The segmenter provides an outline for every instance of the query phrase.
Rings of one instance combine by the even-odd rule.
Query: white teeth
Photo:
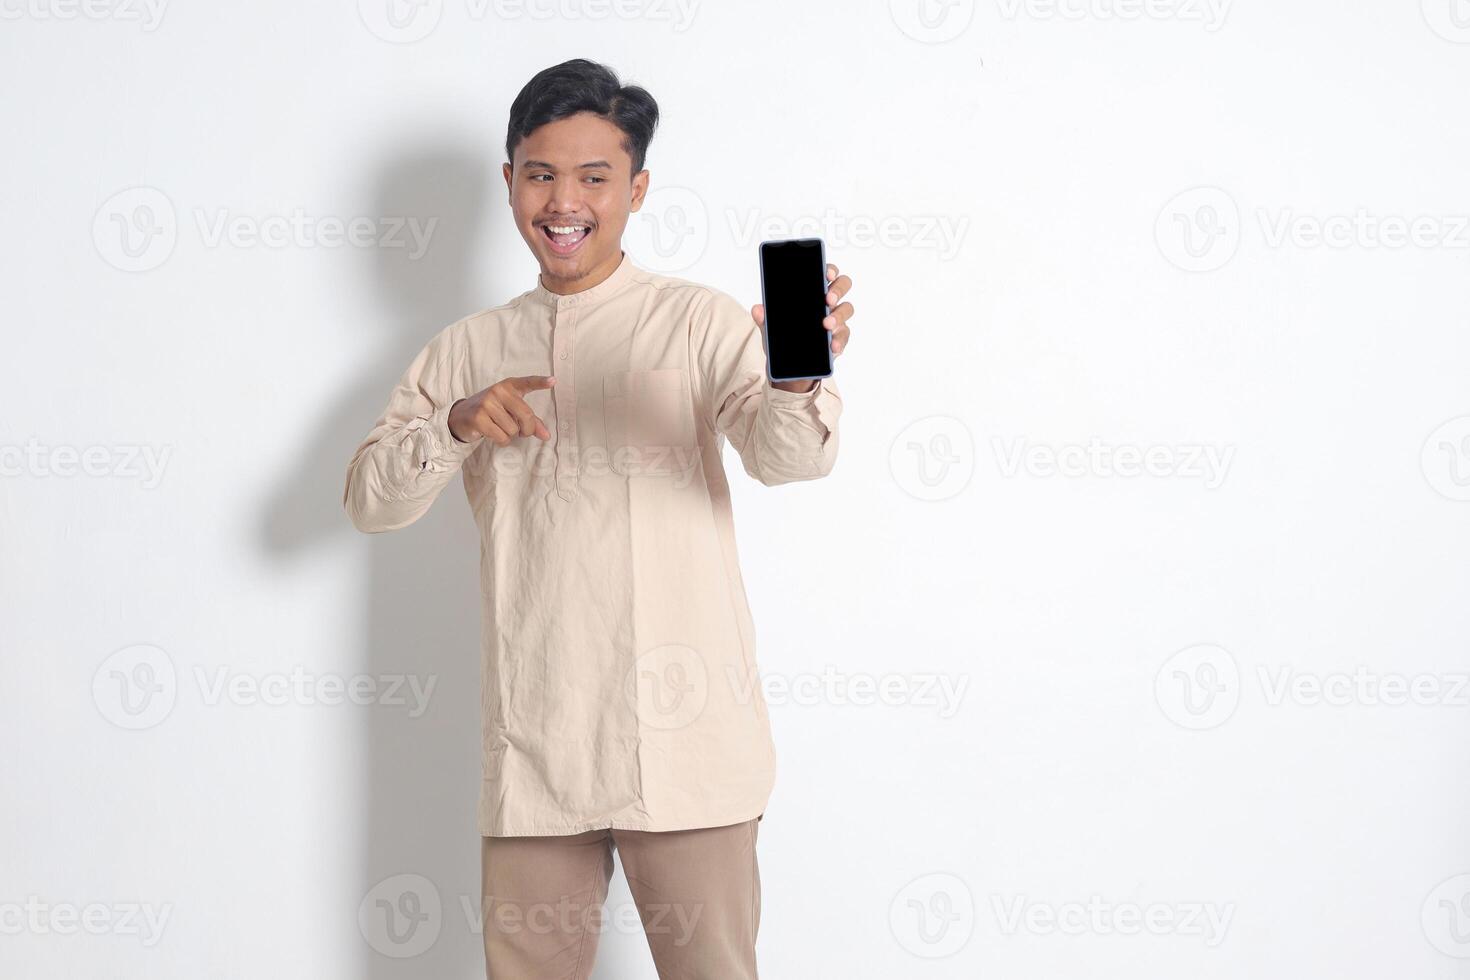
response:
[[[587,226],[547,226],[550,231],[557,234],[570,234],[577,231],[586,230]]]

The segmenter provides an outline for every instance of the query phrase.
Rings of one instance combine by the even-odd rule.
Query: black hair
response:
[[[632,159],[634,174],[643,169],[648,147],[658,122],[658,106],[652,95],[640,86],[621,84],[613,71],[606,66],[584,59],[573,59],[540,71],[524,86],[511,105],[506,143],[507,159],[513,162],[513,149],[524,138],[543,125],[583,112],[592,112],[617,126],[625,136],[622,146]]]

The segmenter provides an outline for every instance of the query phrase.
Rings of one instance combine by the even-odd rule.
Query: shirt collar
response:
[[[613,295],[629,282],[637,270],[631,258],[624,251],[619,265],[615,269],[606,279],[594,286],[571,294],[563,295],[555,293],[545,288],[538,273],[537,285],[531,290],[530,296],[538,302],[556,309],[595,304]]]

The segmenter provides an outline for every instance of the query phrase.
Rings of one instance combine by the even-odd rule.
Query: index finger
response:
[[[552,388],[555,382],[555,376],[522,376],[509,379],[513,387],[522,392]]]

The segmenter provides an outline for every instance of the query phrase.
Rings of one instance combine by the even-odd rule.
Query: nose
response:
[[[552,212],[559,214],[576,214],[580,209],[581,191],[577,181],[573,180],[557,180],[554,185],[549,205]]]

